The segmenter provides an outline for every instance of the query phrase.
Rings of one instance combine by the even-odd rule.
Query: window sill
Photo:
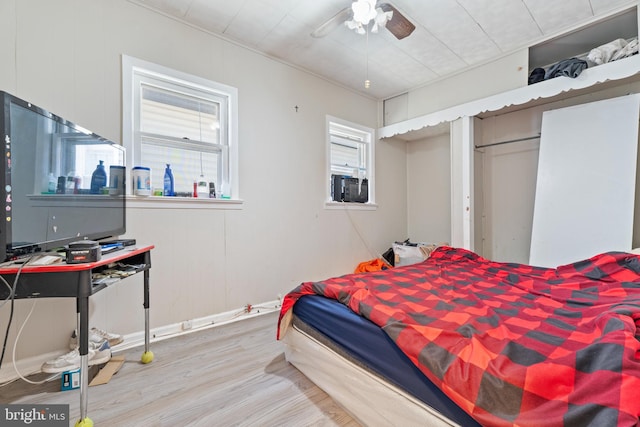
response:
[[[178,197],[146,196],[141,196],[127,195],[126,200],[126,204],[127,208],[158,209],[218,209],[237,210],[242,209],[244,201],[237,199],[210,199],[200,198]]]
[[[325,203],[325,209],[342,210],[361,210],[372,211],[377,210],[378,205],[374,203],[368,203],[346,202],[337,202],[329,201]]]

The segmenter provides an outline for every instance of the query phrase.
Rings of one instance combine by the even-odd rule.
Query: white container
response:
[[[151,193],[151,176],[150,168],[146,167],[137,166],[132,169],[131,175],[132,179],[132,191],[134,195],[143,196],[149,196]]]
[[[109,169],[109,195],[121,195],[125,194],[125,166],[111,165]]]
[[[207,180],[202,176],[200,176],[197,181],[196,188],[197,197],[200,198],[209,198],[209,185]]]

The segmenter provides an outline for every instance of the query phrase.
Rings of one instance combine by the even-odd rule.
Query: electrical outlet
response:
[[[192,328],[192,321],[190,320],[186,320],[182,322],[182,330],[188,330]]]

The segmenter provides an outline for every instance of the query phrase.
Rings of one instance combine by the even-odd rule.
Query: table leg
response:
[[[78,297],[77,300],[80,313],[80,324],[78,332],[79,342],[79,349],[81,365],[80,366],[80,419],[83,420],[87,417],[87,406],[88,378],[89,374],[88,363],[88,338],[89,332],[88,319],[89,299],[87,295],[83,297]]]
[[[76,335],[76,342],[79,346],[80,316],[80,305],[79,298],[76,298],[76,327],[75,331]]]
[[[143,272],[144,278],[144,299],[145,321],[145,352],[149,352],[149,342],[150,338],[149,337],[150,333],[149,331],[150,327],[149,314],[150,303],[149,298],[149,271],[148,269]]]

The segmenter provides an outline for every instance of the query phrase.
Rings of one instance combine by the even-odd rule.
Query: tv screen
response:
[[[4,195],[4,217],[0,223],[1,261],[34,253],[63,247],[70,242],[85,239],[97,240],[120,235],[125,232],[125,153],[123,147],[43,109],[4,92],[0,92],[2,100],[2,112],[0,125],[4,142],[4,152],[0,177]]]

